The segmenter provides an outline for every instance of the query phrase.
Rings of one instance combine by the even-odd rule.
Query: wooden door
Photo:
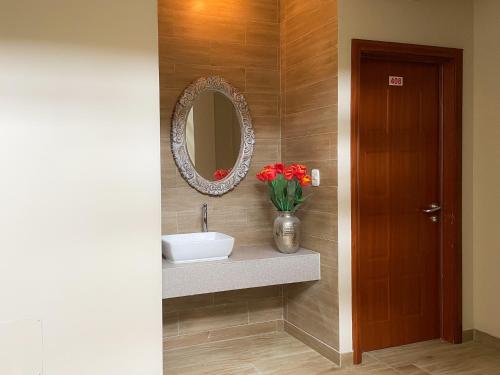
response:
[[[360,350],[366,351],[432,339],[440,337],[440,212],[426,213],[432,204],[440,205],[441,200],[440,193],[440,64],[420,62],[393,61],[381,58],[362,57],[359,77],[357,195],[358,205],[358,277]]]

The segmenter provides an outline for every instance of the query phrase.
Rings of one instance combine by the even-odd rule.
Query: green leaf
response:
[[[269,195],[272,202],[279,211],[288,211],[295,212],[306,200],[309,196],[303,198],[303,190],[298,180],[295,178],[289,181],[281,174],[276,176],[275,180],[268,182]]]
[[[295,199],[296,201],[300,200],[302,198],[303,192],[302,188],[299,182],[297,181],[296,180],[296,184]]]
[[[294,179],[295,190],[294,195],[294,202],[293,211],[295,212],[297,208],[297,207],[301,202],[302,192],[302,188],[299,183],[298,180]]]
[[[296,183],[293,181],[288,181],[287,186],[287,211],[292,211],[295,205],[296,191]]]
[[[277,209],[279,209],[279,205],[276,199],[273,186],[271,182],[268,182],[268,189],[270,198],[272,202]]]
[[[296,200],[297,203],[293,211],[294,212],[296,212],[297,211],[299,207],[301,207],[304,202],[312,195],[312,193],[304,197],[301,196],[300,198]]]
[[[275,199],[277,204],[277,208],[281,211],[285,211],[287,209],[286,198],[286,188],[287,182],[284,177],[284,176],[280,174],[276,178],[276,179],[271,182]]]

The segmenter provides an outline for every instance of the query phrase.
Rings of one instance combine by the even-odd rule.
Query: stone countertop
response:
[[[318,280],[320,279],[320,254],[310,250],[302,249],[293,254],[284,254],[269,246],[253,246],[251,247],[236,247],[230,257],[225,260],[179,264],[172,264],[163,259],[163,299],[232,290]]]

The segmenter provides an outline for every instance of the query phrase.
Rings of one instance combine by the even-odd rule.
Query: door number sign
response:
[[[389,86],[403,86],[403,77],[399,76],[389,76]]]

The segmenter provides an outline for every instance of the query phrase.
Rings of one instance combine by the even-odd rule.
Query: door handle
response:
[[[429,207],[429,208],[421,210],[425,213],[433,213],[437,212],[441,210],[441,207],[439,205],[435,204],[431,204]]]

